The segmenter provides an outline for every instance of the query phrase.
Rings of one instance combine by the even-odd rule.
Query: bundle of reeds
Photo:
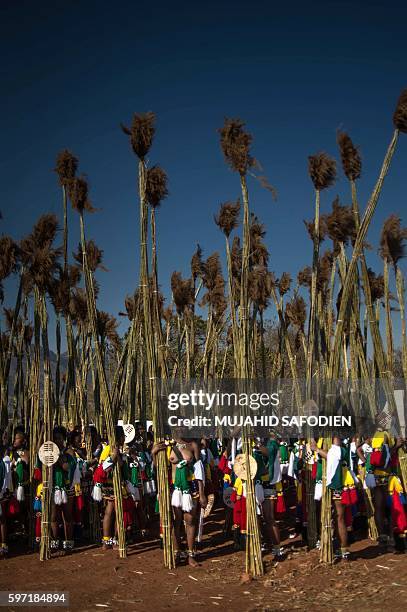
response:
[[[319,249],[321,237],[320,218],[320,193],[332,185],[336,178],[336,162],[325,153],[319,153],[309,157],[309,173],[315,189],[315,209],[314,220],[309,227],[313,241],[313,253],[311,281],[310,309],[307,340],[308,344],[306,378],[306,391],[307,399],[313,399],[319,404],[319,398],[315,397],[316,389],[312,384],[313,378],[313,365],[315,360],[318,364],[318,342],[316,342],[316,328],[318,304],[317,299],[317,281],[319,257]],[[307,538],[309,547],[314,548],[318,538],[318,533],[316,517],[316,508],[314,498],[314,482],[311,476],[311,466],[307,463],[306,476],[307,508]]]
[[[79,213],[82,256],[82,268],[85,281],[88,317],[92,334],[98,375],[101,393],[101,401],[109,444],[112,449],[116,446],[115,422],[115,409],[112,403],[105,368],[102,349],[98,331],[94,280],[88,260],[87,244],[85,237],[84,211],[93,212],[93,208],[89,200],[87,180],[82,176],[74,179],[70,185],[69,195],[73,208]],[[118,532],[119,556],[124,559],[127,555],[123,517],[122,488],[120,471],[116,468],[113,472],[113,480],[117,528]]]
[[[239,366],[238,375],[242,387],[241,392],[247,391],[251,368],[250,363],[249,332],[249,299],[250,245],[250,219],[249,200],[247,184],[247,172],[255,165],[255,161],[250,152],[252,137],[244,128],[244,123],[239,119],[225,119],[224,125],[220,130],[220,143],[226,161],[233,171],[239,173],[243,207],[242,242],[240,281],[240,297],[237,320],[235,322],[235,336],[238,340],[236,347],[238,355],[234,362]],[[253,480],[248,476],[246,497],[247,511],[246,568],[246,572],[254,576],[262,575],[264,570],[261,555],[260,537],[257,516]],[[244,426],[242,433],[242,449],[245,455],[246,465],[249,466],[249,457],[251,453],[251,432]]]
[[[13,346],[16,332],[16,327],[20,309],[22,294],[22,275],[25,267],[20,268],[20,280],[14,309],[11,321],[10,330],[5,343],[0,339],[0,427],[5,428],[8,424],[8,403],[9,377]],[[6,278],[13,274],[18,272],[20,267],[20,255],[18,245],[8,236],[2,236],[0,239],[0,302],[3,303],[3,283]],[[2,336],[0,327],[0,338]]]
[[[39,423],[42,422],[43,442],[51,439],[53,423],[54,400],[52,384],[48,338],[48,318],[46,302],[46,294],[52,290],[55,275],[58,269],[61,250],[53,247],[58,228],[58,222],[55,215],[43,215],[34,226],[32,233],[22,240],[20,245],[22,262],[25,270],[23,278],[23,288],[26,295],[34,293],[34,331],[35,347],[34,352],[33,389],[34,393],[31,414],[31,438],[32,448],[37,449],[38,439],[34,438],[39,429]],[[49,533],[50,507],[52,490],[50,483],[53,469],[44,465],[42,469],[43,486],[42,503],[40,559],[44,560],[49,558],[50,554],[49,545]],[[40,358],[40,341],[42,346],[43,368],[43,409],[40,415],[40,389],[41,385]],[[35,456],[31,456],[35,465]]]
[[[391,264],[394,270],[401,321],[401,346],[402,368],[405,384],[407,380],[407,350],[404,293],[404,279],[398,264],[401,259],[406,256],[406,250],[407,228],[402,228],[400,218],[395,215],[391,215],[384,223],[381,234],[380,247],[380,252],[384,262],[385,303],[386,313],[386,327],[388,362],[388,366],[393,372],[393,347],[392,328],[390,312],[390,299],[388,265]],[[402,477],[404,486],[407,487],[407,454],[402,447],[399,450],[399,458]],[[389,354],[390,349],[392,351],[391,360]]]
[[[129,136],[132,148],[139,160],[138,169],[140,208],[140,291],[142,296],[145,350],[149,380],[149,389],[153,423],[156,442],[160,442],[164,440],[162,417],[160,410],[158,355],[157,344],[157,326],[158,322],[154,315],[157,307],[152,307],[150,296],[150,286],[147,244],[148,230],[148,196],[156,203],[161,200],[165,191],[163,187],[165,182],[161,173],[156,173],[154,182],[150,181],[148,193],[146,157],[151,147],[155,131],[155,116],[151,112],[143,114],[135,114],[130,129],[122,126],[123,131]],[[166,458],[163,453],[159,453],[157,460],[158,492],[163,541],[164,561],[165,567],[172,568],[175,563],[171,533],[172,519]],[[155,300],[158,294],[153,294]]]

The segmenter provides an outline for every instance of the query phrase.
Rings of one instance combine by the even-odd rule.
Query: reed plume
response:
[[[55,275],[59,270],[59,260],[62,250],[59,248],[53,248],[52,245],[58,230],[58,221],[55,215],[49,214],[41,216],[35,225],[31,233],[20,241],[20,246],[21,260],[25,269],[23,277],[23,284],[25,293],[29,294],[36,285],[41,292],[46,292],[52,287]]]
[[[58,276],[53,279],[50,288],[50,296],[56,312],[59,313],[66,315],[65,316],[69,314],[69,308],[71,297],[71,290],[76,287],[80,280],[81,276],[81,270],[76,266],[70,264],[65,272],[61,267],[58,271]]]
[[[24,343],[27,348],[31,345],[32,340],[34,331],[33,326],[30,324],[26,324],[24,327]]]
[[[171,305],[169,306],[163,310],[163,318],[166,322],[168,324],[172,321],[173,317],[173,310],[171,306]]]
[[[391,296],[389,287],[390,283],[389,278],[389,265],[392,264],[396,275],[396,283],[402,322],[402,357],[404,368],[407,369],[407,356],[405,342],[404,300],[403,279],[398,270],[398,262],[405,256],[406,252],[405,241],[407,237],[407,228],[402,228],[400,218],[395,215],[391,215],[384,222],[381,233],[379,252],[384,261],[384,291],[386,318],[387,359],[389,370],[393,372],[393,328],[391,314],[392,309],[390,304]]]
[[[71,180],[68,186],[68,192],[71,203],[73,209],[80,213],[87,212],[91,213],[95,211],[93,207],[89,198],[89,187],[88,182],[85,176],[82,175]]]
[[[202,262],[202,250],[199,244],[197,244],[197,248],[193,255],[191,259],[191,272],[193,280],[196,281],[197,278],[202,276],[203,263]]]
[[[63,202],[63,248],[64,268],[65,272],[68,264],[68,219],[67,200],[68,192],[75,178],[78,165],[78,160],[69,150],[65,149],[59,153],[57,157],[55,171],[58,175],[60,184],[62,188]]]
[[[81,288],[77,288],[71,292],[69,306],[69,313],[71,317],[74,324],[82,326],[83,330],[87,328],[89,319],[87,298],[85,290]]]
[[[219,253],[215,252],[207,258],[207,259],[203,264],[203,271],[202,278],[203,284],[207,291],[203,296],[201,302],[201,306],[210,304],[216,319],[220,318],[226,309],[226,300],[224,294],[224,285],[225,287],[220,260]]]
[[[326,219],[324,215],[320,217],[318,227],[318,239],[319,243],[324,241],[327,234],[327,230]],[[305,225],[311,240],[314,241],[316,237],[315,234],[315,221],[313,220],[308,221],[304,220],[304,225]]]
[[[149,205],[154,209],[159,207],[161,203],[169,194],[167,187],[168,178],[166,173],[160,166],[156,165],[148,169],[147,168],[146,185],[146,198]]]
[[[325,216],[327,235],[330,237],[334,244],[334,253],[338,254],[341,243],[345,246],[350,242],[354,244],[357,232],[355,217],[351,207],[340,205],[339,198],[337,196],[332,204],[332,212]]]
[[[334,262],[335,256],[331,251],[327,250],[319,259],[318,268],[317,283],[318,291],[323,291],[331,280],[332,268]]]
[[[234,203],[230,202],[226,202],[221,205],[219,213],[215,217],[215,222],[227,238],[229,237],[232,231],[237,227],[239,222],[240,204],[240,198]]]
[[[407,88],[402,91],[397,103],[396,109],[393,116],[393,123],[396,129],[403,133],[407,133]]]
[[[88,268],[93,273],[98,269],[105,271],[108,269],[102,264],[103,258],[103,250],[99,248],[93,240],[85,241],[85,246]],[[77,251],[72,254],[75,260],[82,266],[83,256],[82,246],[80,242]]]
[[[291,277],[289,273],[285,272],[284,272],[281,277],[277,282],[277,286],[280,294],[282,298],[290,289],[291,283]]]
[[[118,350],[121,348],[121,341],[119,335],[117,331],[118,323],[115,317],[104,311],[97,310],[97,327],[98,333],[101,339],[102,345],[107,339],[115,350]]]
[[[177,312],[179,315],[188,314],[189,311],[194,303],[194,296],[192,279],[182,279],[181,272],[173,271],[171,278],[171,288],[173,297]]]
[[[4,307],[3,310],[5,320],[6,328],[9,332],[11,330],[12,324],[14,317],[14,309],[12,308],[8,308]],[[21,326],[21,319],[19,319],[19,323]]]
[[[337,131],[337,142],[340,152],[342,165],[345,176],[351,181],[354,181],[360,178],[362,167],[361,157],[357,146],[354,145],[349,135],[345,132]]]
[[[121,124],[121,127],[124,133],[130,137],[130,141],[133,151],[140,160],[144,160],[151,147],[155,131],[155,114],[151,112],[145,113],[134,113],[131,127],[129,128]]]
[[[407,228],[401,228],[401,220],[397,215],[391,214],[385,221],[382,228],[380,240],[380,254],[383,259],[392,264],[396,270],[399,261],[406,256],[406,248],[405,241],[407,238]]]
[[[246,175],[248,169],[255,165],[255,160],[250,154],[250,147],[253,139],[251,134],[244,130],[245,123],[241,119],[225,118],[224,126],[217,131],[220,133],[220,144],[226,161],[233,171],[237,172],[241,175]]]
[[[322,152],[308,157],[308,168],[310,177],[316,190],[322,190],[328,188],[335,182],[336,176],[336,162],[325,153]]]
[[[19,246],[8,236],[1,236],[0,239],[0,302],[4,301],[3,281],[13,273],[17,273],[20,256]]]
[[[126,312],[119,312],[119,316],[127,316],[130,321],[133,321],[136,317],[140,303],[140,298],[139,291],[137,288],[132,296],[127,295],[124,302]]]
[[[249,272],[249,295],[251,299],[256,305],[260,313],[264,312],[268,307],[274,281],[272,273],[268,271],[266,267],[257,266]]]
[[[251,267],[256,266],[265,266],[267,267],[269,259],[269,254],[266,246],[263,241],[263,239],[266,233],[265,226],[259,220],[256,215],[252,214],[250,220],[249,231],[250,245],[249,264]]]
[[[306,287],[310,289],[311,288],[312,278],[312,272],[310,267],[308,266],[307,266],[300,270],[297,275],[298,285]]]
[[[71,183],[75,177],[78,166],[78,159],[69,150],[65,149],[59,153],[57,157],[55,171],[58,175],[59,179],[59,182],[62,187],[69,187]]]
[[[384,278],[382,274],[377,274],[369,267],[367,271],[370,288],[372,304],[383,299],[385,291],[384,284]]]
[[[18,268],[19,260],[19,248],[16,242],[14,242],[10,236],[0,236],[0,280],[2,281],[6,278],[11,274],[17,272]]]
[[[301,296],[297,295],[291,299],[291,301],[287,303],[285,311],[287,317],[290,323],[294,325],[304,332],[304,329],[307,316],[307,312],[305,300]]]

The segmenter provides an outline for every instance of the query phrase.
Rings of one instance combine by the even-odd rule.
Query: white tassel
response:
[[[101,502],[102,500],[102,488],[96,484],[95,484],[92,491],[92,498],[97,502]]]
[[[54,496],[54,501],[56,505],[61,505],[62,503],[62,496],[61,491],[58,487],[55,491]]]
[[[65,489],[64,488],[61,492],[61,494],[62,504],[66,504],[68,501],[68,499],[67,494]]]
[[[293,452],[290,453],[289,462],[288,471],[287,473],[289,477],[296,478],[294,471],[294,468],[295,456]]]
[[[75,471],[73,476],[72,485],[80,484],[81,480],[81,473],[80,468],[78,462],[76,465]]]
[[[365,478],[366,486],[370,489],[375,488],[376,484],[375,478],[374,474],[370,473],[367,473]]]
[[[24,501],[25,497],[24,493],[24,489],[23,485],[19,484],[17,488],[16,499],[20,502]]]
[[[191,512],[193,507],[191,494],[189,493],[183,493],[182,496],[182,508],[183,512],[189,513]]]
[[[183,500],[182,496],[182,492],[178,489],[174,489],[172,496],[171,503],[171,505],[177,508],[182,508]]]
[[[231,454],[231,458],[232,464],[234,463],[236,454],[236,440],[234,437],[232,440]]]
[[[140,496],[138,488],[133,485],[129,480],[128,482],[127,480],[126,485],[127,490],[134,501],[140,501]]]
[[[255,488],[255,496],[258,504],[261,505],[264,501],[265,497],[264,496],[264,491],[263,487],[260,483],[256,483]]]
[[[130,481],[126,481],[126,488],[129,494],[133,497],[134,495],[134,491],[135,487],[133,485]]]
[[[5,470],[5,475],[2,489],[0,490],[4,492],[7,488],[10,491],[14,490],[13,489],[13,481],[12,476],[11,461],[9,457],[5,456],[3,459],[4,464],[6,469]]]
[[[322,482],[318,482],[315,484],[314,499],[314,500],[319,501],[322,499]]]
[[[154,480],[152,480],[144,482],[144,491],[146,495],[154,495],[156,492],[156,488]]]

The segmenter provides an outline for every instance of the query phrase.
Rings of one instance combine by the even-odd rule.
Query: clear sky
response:
[[[363,153],[363,176],[359,186],[362,209],[373,187],[392,133],[392,115],[399,93],[407,84],[407,58],[405,42],[406,6],[404,2],[342,1],[277,3],[272,1],[162,2],[74,0],[47,1],[5,0],[0,3],[2,108],[1,119],[1,231],[19,238],[28,233],[39,214],[51,211],[61,216],[61,195],[53,169],[58,151],[68,147],[80,158],[80,169],[89,176],[93,204],[100,210],[86,219],[88,236],[104,249],[107,273],[99,273],[102,289],[99,307],[116,315],[123,307],[124,294],[132,292],[138,281],[138,204],[136,190],[136,159],[118,124],[131,122],[132,112],[154,111],[157,115],[157,133],[148,161],[162,165],[168,171],[170,195],[158,213],[160,283],[167,296],[171,272],[176,269],[188,275],[190,257],[198,241],[206,254],[224,249],[223,237],[212,220],[221,202],[239,196],[239,180],[224,164],[216,131],[225,116],[241,116],[254,136],[253,153],[278,192],[277,202],[254,182],[250,182],[251,207],[267,226],[267,244],[271,253],[270,268],[280,275],[285,269],[293,274],[311,261],[312,248],[302,221],[313,215],[313,189],[307,173],[307,155],[323,150],[337,157],[336,129],[346,129]],[[381,223],[392,211],[402,216],[406,225],[407,136],[402,135],[368,238],[373,247],[368,263],[378,269],[377,244]],[[348,184],[340,171],[337,184],[323,195],[322,212],[327,211],[337,193],[349,204]],[[70,251],[78,243],[77,220],[71,212],[76,231],[71,231]],[[7,292],[6,305],[13,301],[11,291]]]

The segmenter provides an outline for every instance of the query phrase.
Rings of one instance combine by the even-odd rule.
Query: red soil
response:
[[[100,547],[82,547],[69,556],[56,558],[40,564],[38,553],[19,554],[11,547],[11,558],[0,562],[0,590],[62,590],[70,592],[70,610],[88,611],[103,610],[150,610],[154,611],[177,610],[181,612],[203,606],[208,610],[225,609],[243,611],[258,611],[311,609],[316,612],[324,610],[344,610],[351,607],[358,610],[405,610],[407,597],[407,569],[406,556],[387,552],[368,540],[361,540],[351,546],[352,560],[327,567],[319,563],[318,551],[306,552],[299,539],[287,539],[289,529],[283,530],[286,559],[279,563],[273,563],[270,555],[265,556],[265,576],[241,585],[241,577],[244,570],[244,554],[234,552],[230,541],[224,541],[222,535],[222,513],[219,509],[206,521],[203,551],[199,554],[200,568],[193,569],[184,565],[170,572],[162,567],[162,554],[155,539],[129,546],[127,559],[119,559],[115,550],[103,553]]]

